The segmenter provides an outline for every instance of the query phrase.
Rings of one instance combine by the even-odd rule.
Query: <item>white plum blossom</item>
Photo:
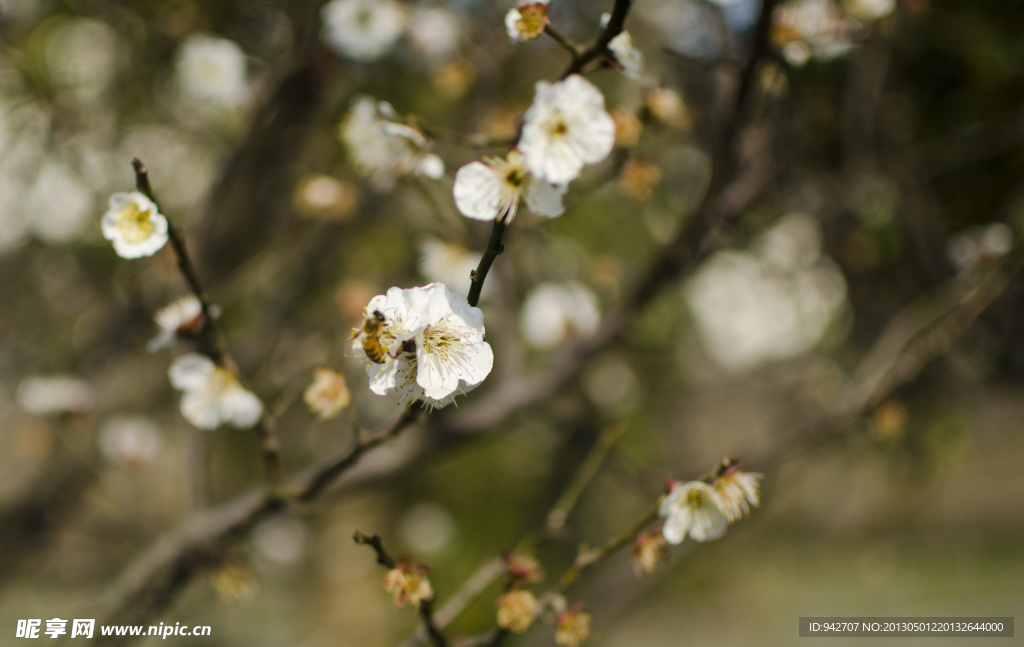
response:
[[[711,486],[702,482],[697,481],[684,483],[674,483],[670,492],[659,505],[659,516],[666,518],[662,531],[664,538],[671,544],[680,544],[688,534],[693,540],[701,542],[717,539],[725,533],[729,520],[723,510],[723,504],[719,495]]]
[[[509,224],[514,218],[522,199],[533,213],[550,218],[560,216],[564,211],[562,199],[567,187],[563,185],[557,185],[535,178],[528,170],[523,156],[513,149],[505,160],[498,158],[485,158],[483,162],[473,162],[460,168],[455,177],[453,193],[457,208],[466,217],[481,220],[503,220]]]
[[[138,192],[116,193],[110,197],[108,210],[103,217],[101,223],[102,232],[105,238],[111,241],[117,254],[123,258],[130,259],[143,257],[152,255],[164,246],[168,239],[168,223],[165,217],[159,213],[157,206],[143,194]]]
[[[226,108],[236,107],[245,103],[249,97],[249,89],[246,79],[247,62],[244,51],[234,41],[205,34],[194,34],[184,41],[177,53],[175,65],[176,82],[183,95],[197,103]]]
[[[538,2],[528,2],[522,3],[507,12],[505,18],[505,27],[510,39],[517,42],[522,42],[538,38],[543,32],[548,20],[547,16],[549,0],[542,0]]]
[[[643,54],[634,47],[631,35],[624,29],[609,42],[608,48],[622,68],[622,73],[628,78],[634,80],[640,79],[644,71],[645,61]],[[601,16],[601,26],[605,27],[610,20],[612,14],[606,13]]]
[[[172,387],[183,391],[179,406],[182,415],[195,426],[202,429],[214,429],[224,422],[238,428],[250,428],[258,422],[263,412],[262,404],[256,396],[242,386],[238,379],[230,370],[214,363],[209,357],[196,353],[189,353],[176,358],[169,367],[168,374]]]
[[[408,22],[408,13],[405,6],[394,0],[333,0],[324,6],[320,13],[323,23],[323,36],[328,45],[340,55],[361,62],[369,62],[379,59],[391,51],[404,31]]]
[[[480,384],[491,371],[493,364],[493,351],[484,339],[483,313],[477,308],[469,306],[465,298],[450,291],[443,283],[433,283],[426,286],[408,289],[390,288],[386,295],[375,296],[365,308],[368,317],[379,316],[382,320],[374,338],[365,329],[353,339],[353,349],[356,356],[366,360],[370,389],[379,395],[397,393],[401,402],[421,400],[431,407],[440,408],[453,401],[455,395],[468,392]],[[381,355],[382,362],[372,361],[365,351],[367,344],[381,343],[386,352]]]
[[[444,173],[444,163],[438,156],[429,152],[430,142],[420,131],[411,126],[397,122],[398,117],[393,107],[388,103],[364,95],[356,98],[347,117],[340,125],[339,136],[347,146],[354,163],[359,170],[385,187],[389,186],[395,178],[410,175],[419,175],[438,180]]]
[[[525,341],[532,347],[542,350],[552,349],[563,343],[572,339],[591,335],[596,331],[600,322],[600,311],[597,298],[593,291],[582,283],[572,281],[563,283],[543,283],[536,286],[526,298],[520,316],[520,328]]]
[[[176,337],[195,338],[201,331],[205,323],[200,301],[193,295],[187,295],[178,299],[159,310],[154,317],[159,330],[158,334],[147,345],[147,349],[152,352],[171,345]],[[214,306],[212,315],[216,318],[218,311]]]
[[[553,184],[566,184],[578,176],[584,165],[600,162],[612,151],[615,138],[615,123],[605,108],[604,98],[600,90],[580,75],[572,75],[562,81],[551,83],[542,81],[537,83],[534,101],[525,114],[519,148],[525,158],[527,167],[534,176]]]

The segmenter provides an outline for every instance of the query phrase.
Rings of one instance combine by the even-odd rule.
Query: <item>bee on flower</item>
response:
[[[101,226],[103,236],[112,242],[115,251],[121,258],[132,259],[153,255],[165,245],[168,239],[168,221],[158,210],[157,205],[139,191],[128,193],[116,193],[109,198],[109,210],[102,217]]]
[[[402,403],[420,399],[431,407],[440,408],[450,403],[456,395],[470,391],[481,383],[491,371],[493,364],[493,351],[484,339],[483,315],[479,309],[468,305],[465,297],[452,293],[443,283],[433,283],[426,286],[408,289],[390,288],[386,295],[375,296],[366,307],[367,320],[372,320],[372,334],[363,329],[352,341],[352,349],[355,356],[365,361],[371,390],[379,395],[397,393]]]

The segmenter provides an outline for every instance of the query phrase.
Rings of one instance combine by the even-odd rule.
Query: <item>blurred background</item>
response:
[[[637,79],[610,68],[591,73],[617,123],[617,149],[571,185],[563,217],[549,221],[523,212],[510,228],[481,300],[496,369],[478,390],[370,456],[306,511],[268,516],[236,540],[222,563],[200,571],[150,623],[211,625],[211,637],[140,641],[145,645],[397,645],[417,627],[416,613],[392,605],[371,551],[350,541],[354,530],[381,534],[390,551],[427,564],[441,604],[478,568],[539,526],[601,432],[622,423],[626,429],[568,519],[566,534],[537,548],[551,583],[569,566],[580,544],[598,545],[630,528],[663,491],[666,478],[695,479],[730,454],[764,475],[762,507],[714,543],[684,542],[654,575],[637,576],[622,552],[588,572],[567,594],[594,614],[595,644],[625,646],[793,644],[799,616],[1012,616],[1024,605],[1024,473],[1024,318],[1015,244],[1024,221],[1024,2],[1017,0],[789,0],[776,8],[739,145],[735,210],[706,256],[629,317],[622,336],[590,355],[558,390],[489,420],[474,401],[500,405],[505,385],[550,371],[563,350],[592,335],[696,210],[709,186],[716,130],[752,48],[759,0],[636,0],[625,25],[647,64]],[[504,151],[539,81],[559,78],[570,57],[552,38],[513,44],[504,31],[505,2],[199,1],[0,0],[0,632],[12,639],[18,618],[102,618],[98,605],[139,557],[197,513],[250,492],[264,480],[257,445],[249,431],[198,431],[181,418],[166,366],[189,345],[147,352],[155,311],[188,292],[169,249],[137,261],[118,258],[98,227],[111,193],[133,190],[132,156],[145,161],[162,212],[183,230],[240,371],[274,416],[287,471],[296,473],[353,443],[353,418],[372,429],[395,417],[396,401],[370,393],[363,368],[344,349],[371,296],[440,279],[464,294],[491,227],[459,216],[450,194],[459,166]],[[352,101],[362,94],[385,101],[428,135],[447,170],[442,178],[365,176],[339,132]],[[301,396],[321,364],[347,375],[354,415],[320,421]],[[591,42],[612,2],[557,1],[550,9],[551,24],[579,43]],[[501,585],[495,581],[446,632],[452,637],[490,630]],[[505,644],[551,645],[553,628],[541,624]],[[468,146],[457,134],[495,140],[495,146]]]

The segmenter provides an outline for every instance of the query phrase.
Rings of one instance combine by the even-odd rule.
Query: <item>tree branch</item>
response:
[[[578,73],[589,63],[600,58],[608,55],[608,44],[623,30],[625,21],[632,4],[632,0],[615,0],[608,23],[601,32],[596,40],[591,45],[572,60],[562,75],[563,79],[573,74]]]
[[[166,215],[168,226],[168,235],[177,260],[177,265],[182,275],[200,304],[203,317],[202,328],[199,335],[201,350],[215,362],[231,371],[239,378],[237,366],[227,350],[222,337],[215,328],[212,306],[206,292],[201,283],[181,234]],[[279,443],[264,416],[262,416],[253,429],[260,447],[262,460],[269,483],[273,486],[279,485],[283,478],[283,469],[280,458]],[[148,167],[138,158],[132,158],[132,165],[135,172],[137,189],[154,203],[158,204],[151,187],[148,175]]]

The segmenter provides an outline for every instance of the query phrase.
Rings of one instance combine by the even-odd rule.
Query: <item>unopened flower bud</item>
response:
[[[620,190],[626,195],[637,200],[644,200],[650,197],[657,185],[661,182],[662,174],[659,167],[652,163],[640,160],[630,160],[623,165],[621,172],[619,183]]]
[[[531,626],[537,614],[538,602],[537,598],[530,592],[516,589],[497,599],[497,625],[501,628],[514,633],[523,633]]]
[[[398,559],[394,568],[385,575],[383,582],[386,591],[392,595],[394,603],[400,607],[410,604],[416,606],[425,601],[430,600],[433,596],[433,591],[428,578],[429,567],[423,564],[413,564],[404,559]]]
[[[576,604],[558,617],[555,641],[559,647],[578,647],[591,636],[592,615],[582,610],[582,605]]]
[[[633,111],[626,108],[619,108],[611,113],[612,118],[615,123],[615,142],[616,146],[628,148],[634,147],[637,143],[642,129],[642,125],[639,119]]]
[[[314,380],[306,390],[304,394],[304,400],[311,410],[324,420],[333,418],[351,403],[351,395],[348,389],[344,376],[326,367],[320,367],[314,370]]]
[[[504,555],[503,558],[507,575],[511,580],[516,581],[532,583],[536,583],[542,581],[545,576],[544,570],[540,563],[533,557],[519,552],[512,551]]]
[[[647,111],[655,122],[678,128],[687,128],[690,124],[691,118],[685,102],[682,97],[677,91],[663,87],[657,87],[648,92],[645,98]]]
[[[629,555],[630,560],[633,564],[637,575],[653,573],[661,562],[667,558],[667,544],[659,527],[655,532],[644,532],[637,536]]]
[[[546,0],[542,2],[524,3],[508,12],[505,19],[506,29],[510,38],[515,41],[524,41],[538,38],[543,33],[548,20],[548,4]]]

